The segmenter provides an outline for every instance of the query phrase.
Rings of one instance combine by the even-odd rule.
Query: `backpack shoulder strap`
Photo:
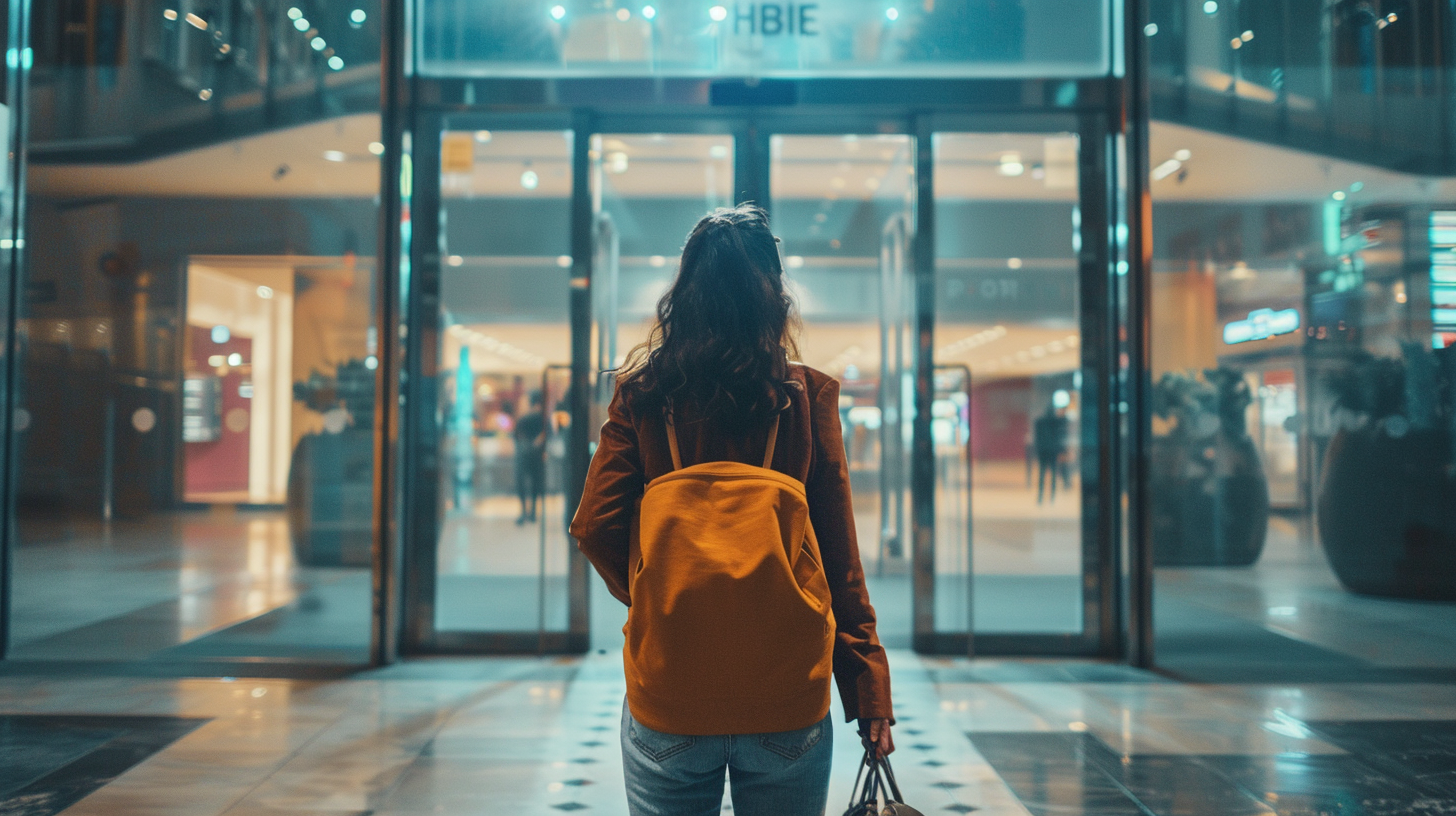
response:
[[[679,444],[678,439],[672,417],[672,413],[670,409],[665,412],[666,429],[673,470],[678,470],[682,468]]]
[[[680,450],[678,439],[670,410],[664,414],[669,449],[674,470],[682,469]],[[773,420],[770,431],[765,455],[762,467],[766,469],[771,469],[780,423],[780,418],[777,414]]]
[[[777,438],[780,422],[780,415],[775,415],[771,426],[765,455],[763,465],[763,469],[771,469]]]

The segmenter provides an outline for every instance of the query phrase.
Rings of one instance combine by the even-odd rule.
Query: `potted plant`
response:
[[[1345,360],[1324,379],[1333,399],[1333,424],[1337,429],[1326,450],[1317,504],[1318,535],[1332,569],[1345,588],[1361,594],[1456,602],[1456,346],[1432,351],[1413,343],[1404,345],[1401,358],[1379,357],[1362,351]]]
[[[1153,388],[1153,413],[1172,425],[1167,433],[1154,438],[1150,451],[1151,476],[1150,493],[1155,561],[1158,566],[1248,566],[1257,560],[1263,549],[1268,522],[1269,490],[1257,450],[1248,432],[1245,413],[1253,397],[1241,371],[1226,366],[1202,371],[1202,378],[1166,372]]]

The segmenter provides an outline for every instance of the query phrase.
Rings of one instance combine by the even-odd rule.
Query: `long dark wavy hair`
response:
[[[686,240],[677,277],[656,307],[657,321],[647,341],[630,352],[619,379],[625,396],[636,410],[677,412],[690,404],[700,419],[715,419],[736,430],[785,410],[789,401],[789,360],[799,355],[794,337],[799,327],[794,302],[786,289],[777,245],[764,210],[750,203],[731,208],[720,208],[699,221]]]

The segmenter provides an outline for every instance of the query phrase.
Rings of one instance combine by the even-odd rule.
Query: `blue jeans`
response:
[[[793,731],[744,735],[682,736],[653,731],[637,722],[624,703],[621,738],[628,805],[630,816],[717,816],[721,810],[725,770],[730,784],[734,816],[824,816],[832,758],[832,714],[813,726]]]

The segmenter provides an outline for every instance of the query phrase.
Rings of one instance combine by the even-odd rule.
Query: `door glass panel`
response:
[[[964,501],[943,478],[937,496],[936,629],[949,632],[966,631],[966,593],[973,592],[974,631],[981,633],[1080,633],[1083,629],[1082,497],[1079,476],[1080,342],[1078,297],[1078,139],[1070,133],[939,133],[934,140],[936,245],[936,362],[969,366],[973,382],[962,420],[969,424],[972,456],[971,553],[965,554]],[[958,455],[948,422],[936,438],[942,459]],[[974,584],[965,576],[973,568]]]
[[[906,135],[776,135],[771,138],[770,196],[774,232],[781,237],[787,275],[802,314],[803,330],[799,343],[802,361],[841,380],[840,404],[861,555],[878,615],[880,637],[887,646],[908,647],[911,636],[911,601],[908,574],[908,457],[913,385],[908,252],[914,235],[914,141]]]
[[[525,647],[533,636],[567,629],[567,569],[569,542],[564,530],[565,402],[570,347],[569,300],[570,254],[571,133],[559,131],[448,131],[441,136],[440,356],[437,363],[441,514],[434,624],[440,644],[450,646],[452,633],[510,633]]]
[[[633,348],[646,340],[655,321],[656,305],[676,275],[681,251],[691,227],[712,209],[733,205],[734,138],[728,134],[602,134],[592,136],[590,189],[593,201],[593,370],[605,374],[598,377],[592,432],[594,444],[615,384],[610,371],[621,365]],[[620,648],[626,612],[593,574],[592,644],[593,648]]]

